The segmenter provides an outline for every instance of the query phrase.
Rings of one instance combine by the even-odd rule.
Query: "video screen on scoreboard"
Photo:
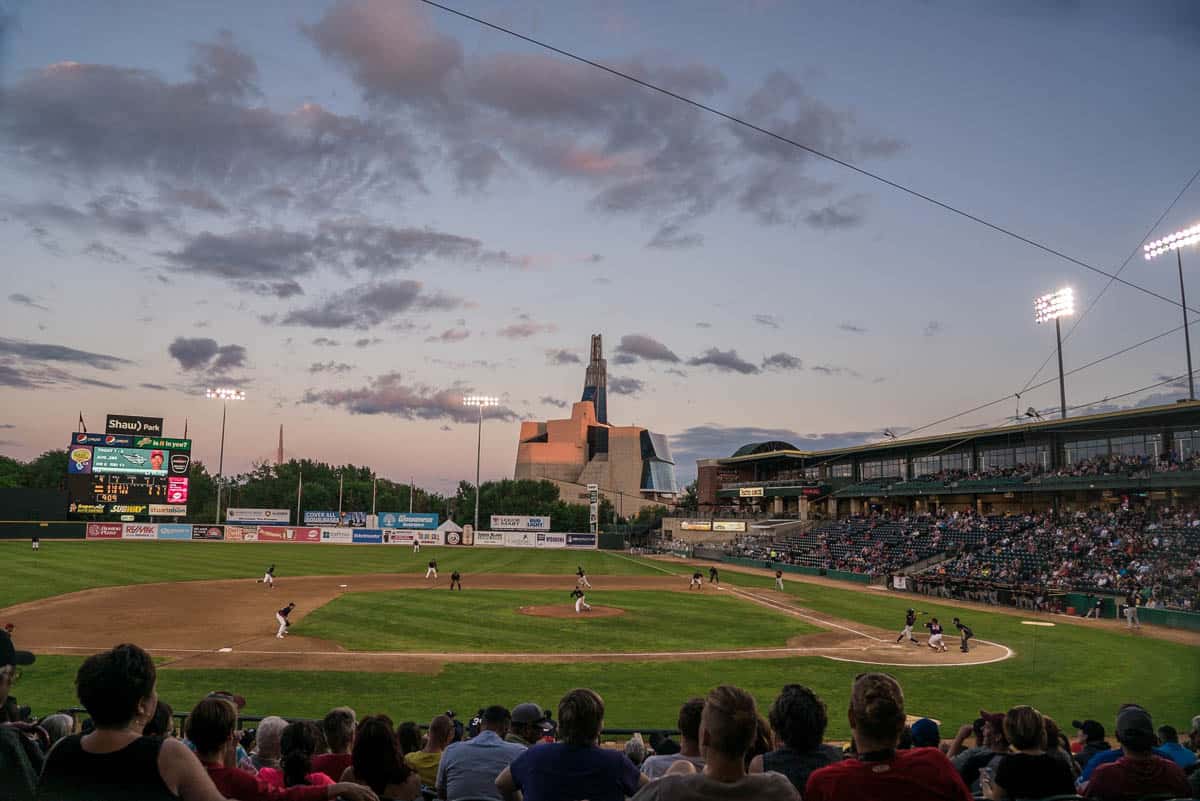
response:
[[[117,438],[74,434],[68,453],[67,487],[71,512],[83,514],[142,514],[179,516],[185,514],[189,493],[190,439],[128,438],[118,444],[106,444]]]

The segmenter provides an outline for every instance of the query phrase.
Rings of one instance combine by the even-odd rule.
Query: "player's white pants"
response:
[[[930,648],[944,649],[943,634],[934,634],[930,636],[929,642]]]
[[[702,581],[699,579],[692,579],[691,582],[690,587],[702,588]]]
[[[577,586],[583,588],[592,588],[592,586],[588,580],[586,576],[580,576],[577,582]]]
[[[268,585],[273,585],[274,581],[273,574],[268,573],[263,576],[262,583]]]
[[[438,576],[436,568],[429,567],[427,571],[425,578],[427,579],[431,577],[436,580]]]
[[[1127,621],[1128,628],[1140,627],[1140,623],[1138,620],[1136,607],[1131,606],[1127,606],[1124,611],[1124,615]]]
[[[280,614],[276,612],[276,618],[279,624],[279,627],[277,633],[277,638],[283,638],[286,633],[287,625],[287,620]]]
[[[775,581],[777,589],[784,592],[784,586],[782,577],[778,577]]]
[[[33,542],[32,545],[32,550],[37,552],[40,548],[40,543],[38,542]]]
[[[906,625],[903,629],[900,635],[900,639],[913,639],[912,632],[912,626]]]
[[[580,613],[584,610],[590,610],[592,607],[588,604],[586,602],[584,597],[576,598],[575,609],[576,613]]]

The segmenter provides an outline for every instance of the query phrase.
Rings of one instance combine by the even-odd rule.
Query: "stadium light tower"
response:
[[[221,433],[217,482],[216,524],[220,524],[221,487],[223,476],[223,457],[227,403],[232,400],[239,401],[247,399],[244,391],[233,388],[208,388],[205,394],[206,398],[221,400],[223,405]]]
[[[476,493],[474,515],[474,530],[479,531],[480,470],[481,452],[481,438],[483,414],[484,407],[495,407],[500,405],[499,399],[491,396],[473,396],[464,396],[463,401],[463,406],[478,407],[477,461],[476,480]]]
[[[1176,252],[1182,311],[1183,315],[1189,396],[1189,400],[1196,400],[1190,346],[1190,337],[1182,265],[1181,252],[1183,247],[1200,243],[1200,223],[1145,245],[1144,250],[1144,258],[1148,261],[1171,250]]]
[[[1052,320],[1055,324],[1060,384],[1060,400],[1061,418],[1066,419],[1065,380],[1063,362],[1061,329],[1060,318],[1073,315],[1075,311],[1074,297],[1073,290],[1069,286],[1034,299],[1035,320],[1038,324]]]

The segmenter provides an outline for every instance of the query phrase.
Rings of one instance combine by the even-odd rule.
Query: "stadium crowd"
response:
[[[1061,796],[1119,800],[1200,797],[1196,750],[1200,748],[1200,716],[1193,718],[1185,746],[1172,726],[1155,727],[1149,711],[1129,703],[1116,710],[1115,748],[1097,720],[1072,721],[1076,737],[1029,705],[1015,705],[1005,713],[983,711],[945,740],[936,722],[925,717],[908,724],[903,691],[896,678],[884,673],[860,673],[850,689],[847,717],[853,739],[845,746],[825,741],[828,714],[825,702],[806,686],[786,684],[764,718],[751,694],[730,684],[714,687],[706,697],[683,701],[678,718],[679,739],[633,736],[622,746],[602,742],[604,700],[591,689],[572,689],[558,703],[557,722],[533,702],[484,708],[465,727],[449,714],[434,717],[423,737],[415,724],[396,725],[385,715],[358,716],[348,707],[335,707],[319,722],[266,717],[252,731],[239,728],[240,695],[212,692],[193,705],[178,733],[169,707],[157,697],[154,660],[138,646],[125,644],[87,658],[76,674],[76,693],[88,716],[78,727],[72,715],[55,714],[36,721],[16,705],[10,690],[35,657],[16,648],[6,632],[0,635],[0,801],[149,801],[153,799],[277,801],[445,799],[449,801],[579,801],[741,801],[789,801],[1033,799]]]

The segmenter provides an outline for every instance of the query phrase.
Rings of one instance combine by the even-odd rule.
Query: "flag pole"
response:
[[[302,486],[302,465],[298,467],[297,503],[297,520],[296,524],[300,525],[302,519],[301,512]]]

